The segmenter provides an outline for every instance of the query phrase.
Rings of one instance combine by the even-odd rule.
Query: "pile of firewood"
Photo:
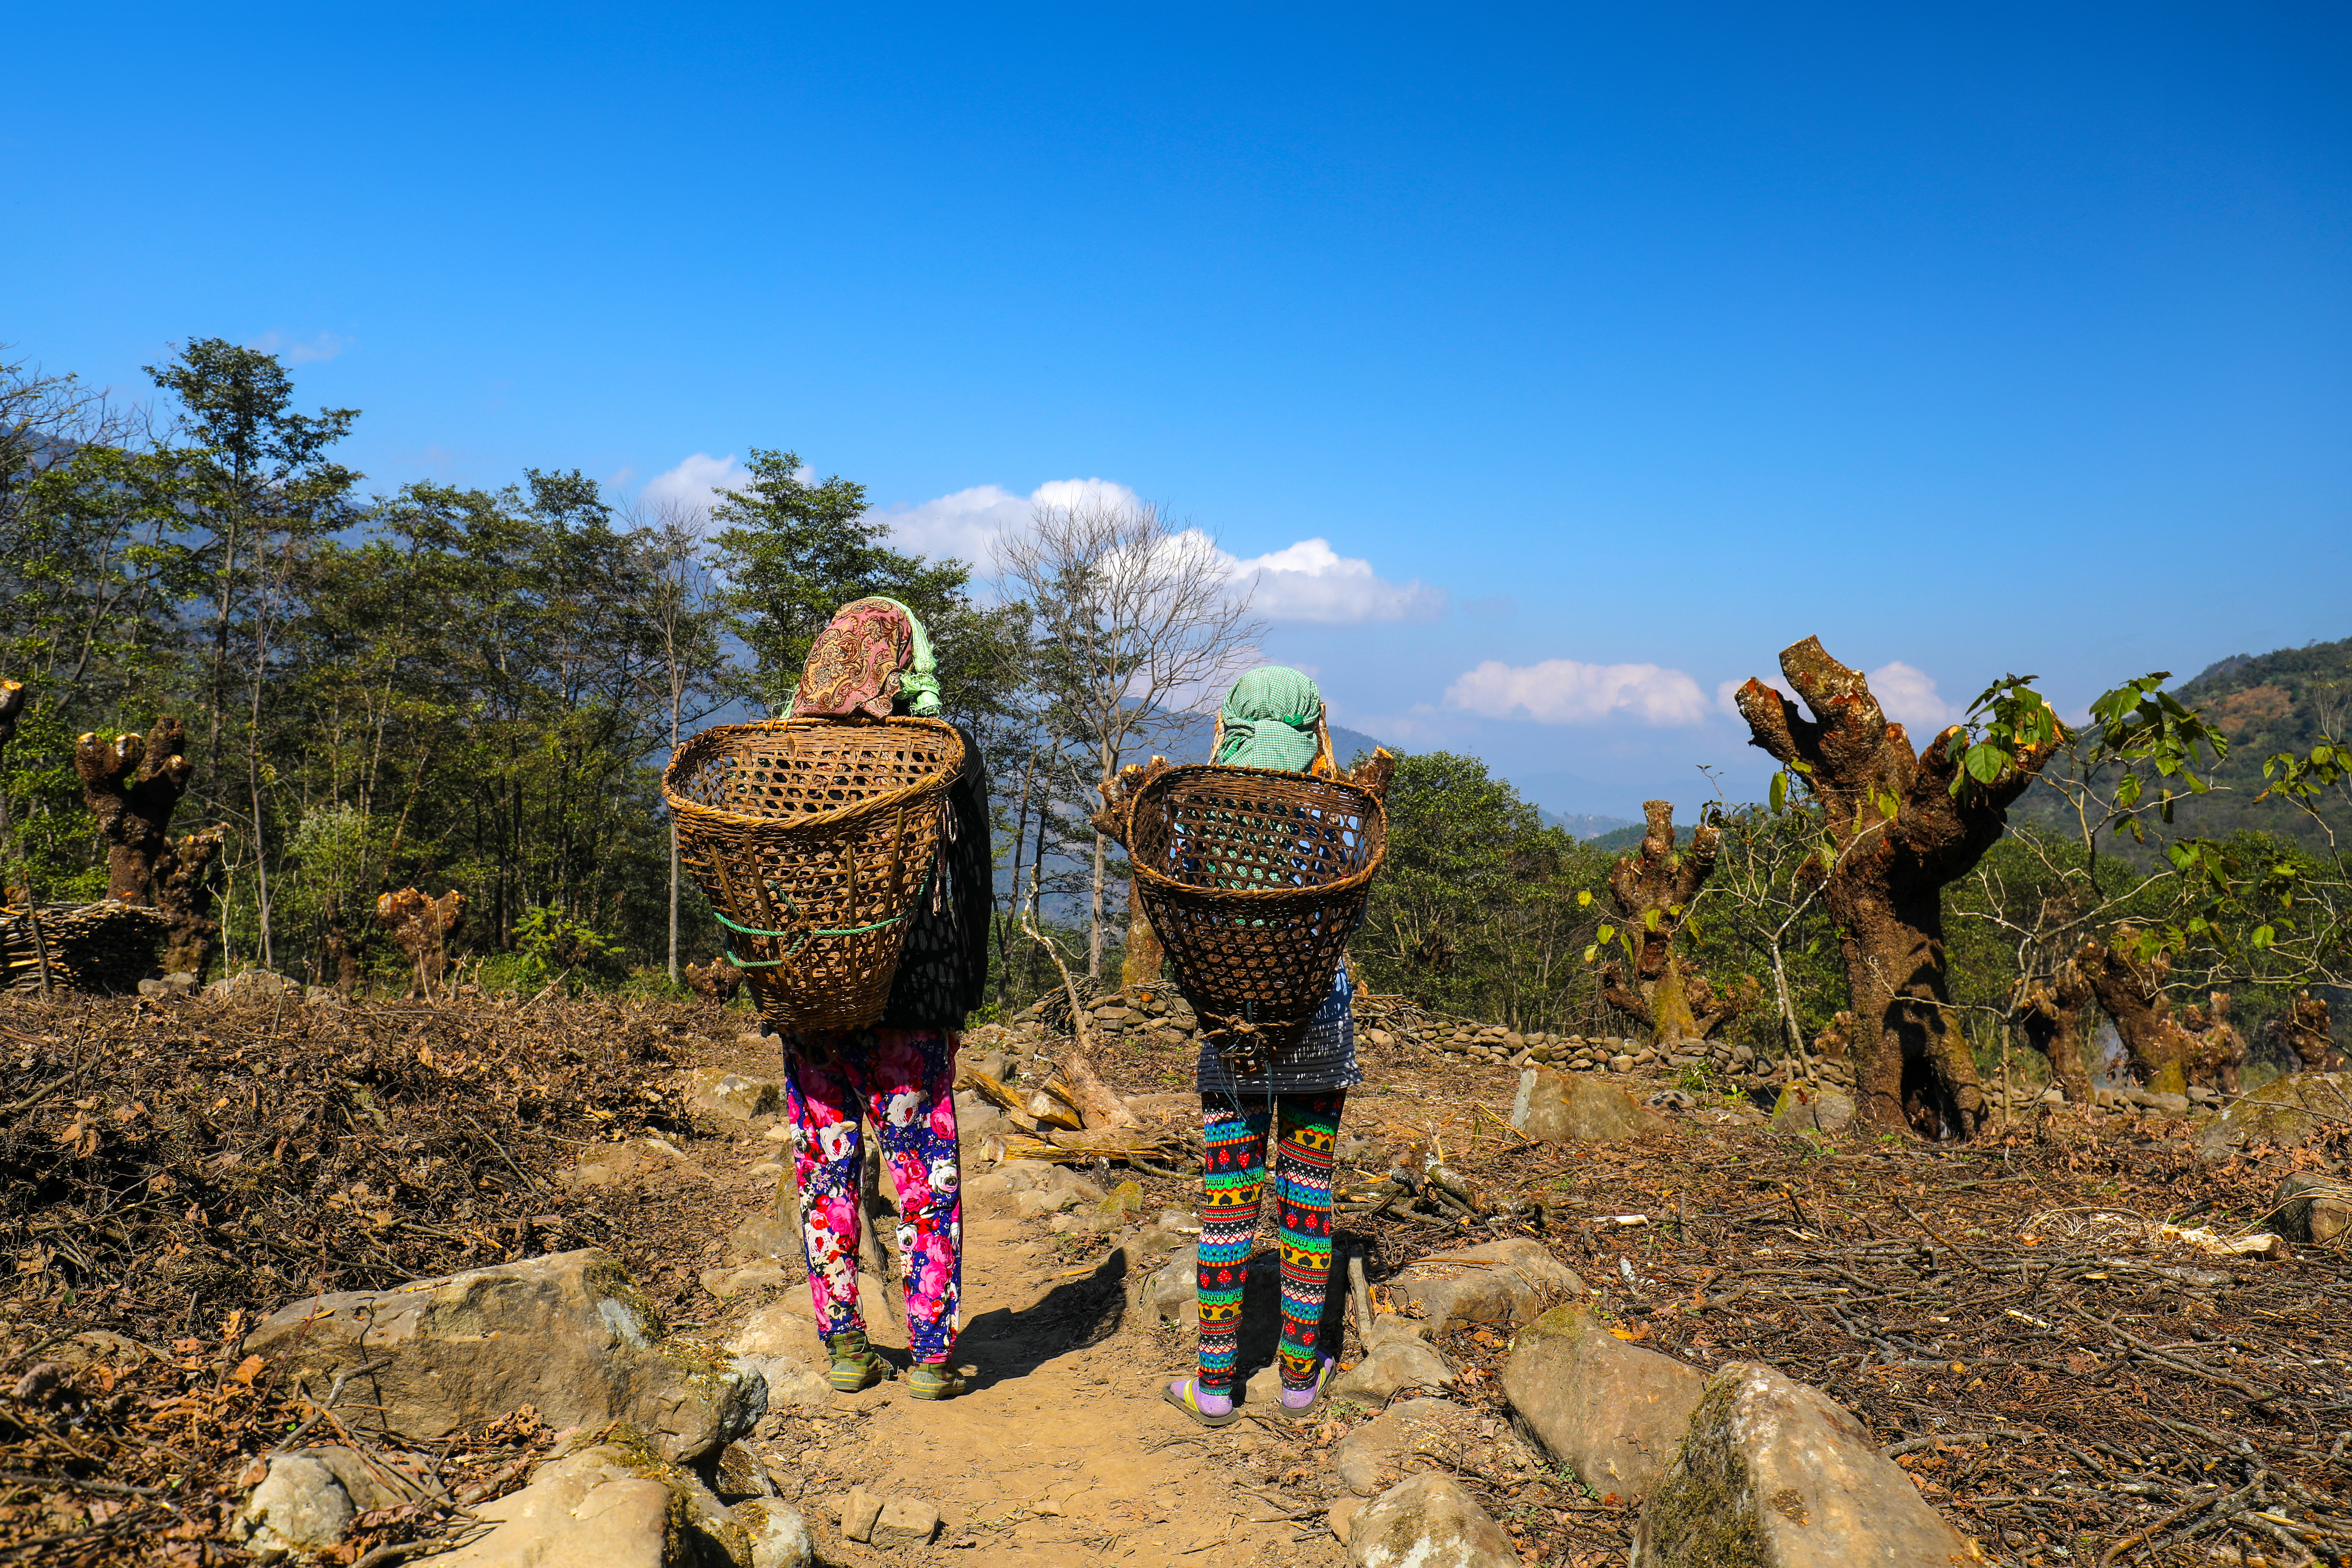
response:
[[[20,907],[0,909],[0,985],[40,988],[46,979],[48,987],[102,993],[128,993],[154,972],[157,949],[167,931],[167,917],[154,910],[107,900],[79,907],[61,906],[31,910]]]

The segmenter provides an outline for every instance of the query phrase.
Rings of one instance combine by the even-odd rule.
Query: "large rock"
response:
[[[1540,1244],[1524,1237],[1512,1237],[1451,1250],[1415,1262],[1384,1283],[1386,1291],[1400,1307],[1424,1317],[1430,1334],[1441,1334],[1455,1322],[1513,1326],[1524,1323],[1569,1295],[1584,1293],[1581,1280]]]
[[[1548,1311],[1517,1333],[1503,1370],[1503,1391],[1554,1461],[1569,1466],[1584,1483],[1599,1491],[1634,1500],[1655,1492],[1699,1403],[1706,1378],[1697,1369],[1616,1338],[1607,1324],[1579,1306],[1565,1306]]]
[[[797,1511],[778,1499],[761,1499],[738,1503],[730,1511],[749,1537],[751,1552],[750,1568],[808,1568],[814,1561],[814,1546],[803,1519]]]
[[[2297,1174],[2284,1178],[2274,1194],[2272,1223],[2282,1236],[2292,1241],[2326,1246],[2352,1231],[2352,1182],[2335,1177]]]
[[[1345,1525],[1350,1563],[1356,1568],[1519,1568],[1521,1561],[1504,1531],[1460,1482],[1449,1476],[1431,1474],[1414,1477],[1385,1491],[1358,1510]]]
[[[2199,1150],[2210,1158],[2225,1158],[2235,1148],[2257,1141],[2284,1146],[2302,1143],[2314,1136],[2341,1128],[2352,1116],[2352,1074],[2300,1072],[2280,1077],[2235,1100],[2198,1134]]]
[[[835,1394],[825,1373],[816,1368],[823,1358],[823,1346],[814,1323],[814,1307],[805,1287],[788,1289],[780,1300],[761,1307],[748,1318],[724,1348],[744,1367],[758,1371],[766,1382],[769,1410],[810,1413],[832,1406]],[[887,1300],[882,1280],[867,1275],[859,1276],[861,1300],[877,1309]]]
[[[1342,1485],[1359,1496],[1373,1496],[1409,1474],[1430,1468],[1470,1468],[1491,1474],[1532,1470],[1538,1461],[1507,1422],[1442,1398],[1416,1398],[1393,1404],[1383,1414],[1349,1432],[1334,1451],[1334,1464]]]
[[[245,1350],[263,1356],[320,1397],[347,1373],[339,1405],[344,1423],[416,1443],[439,1441],[460,1427],[530,1405],[555,1428],[626,1421],[643,1428],[664,1459],[697,1459],[745,1432],[767,1407],[763,1378],[713,1346],[665,1337],[657,1312],[608,1253],[588,1248],[372,1291],[340,1292],[297,1301],[265,1321],[246,1338]]]
[[[476,1518],[492,1528],[466,1545],[436,1559],[436,1568],[675,1568],[681,1564],[732,1564],[739,1568],[806,1568],[813,1559],[805,1527],[798,1514],[776,1498],[760,1498],[727,1510],[693,1473],[656,1458],[635,1429],[624,1426],[607,1441],[543,1464],[524,1489],[476,1509]]]
[[[1832,1087],[1790,1084],[1781,1089],[1769,1121],[1775,1131],[1793,1133],[1818,1132],[1834,1135],[1853,1123],[1856,1108],[1852,1095]]]
[[[1620,1142],[1668,1126],[1666,1120],[1636,1104],[1625,1092],[1596,1077],[1564,1073],[1539,1065],[1523,1070],[1510,1123],[1532,1138],[1551,1142]]]
[[[1633,1568],[1939,1568],[1981,1561],[1978,1547],[1925,1504],[1905,1472],[1881,1454],[1857,1419],[1825,1395],[1760,1363],[1734,1362],[1709,1376],[1688,1436],[1641,1518],[1634,1543]]]

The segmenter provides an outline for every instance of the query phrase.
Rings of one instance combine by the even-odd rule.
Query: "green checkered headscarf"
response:
[[[1324,710],[1318,689],[1311,679],[1292,668],[1265,666],[1244,674],[1228,692],[1221,710],[1224,733],[1213,761],[1219,763],[1297,772],[1307,769],[1318,749],[1316,729]]]

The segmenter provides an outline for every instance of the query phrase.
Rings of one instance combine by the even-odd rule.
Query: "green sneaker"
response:
[[[890,1379],[895,1374],[889,1363],[870,1347],[866,1331],[853,1329],[825,1337],[825,1345],[832,1359],[828,1380],[836,1391],[852,1394]]]
[[[950,1399],[967,1392],[966,1381],[951,1363],[916,1363],[909,1374],[909,1395],[915,1399],[935,1401]]]

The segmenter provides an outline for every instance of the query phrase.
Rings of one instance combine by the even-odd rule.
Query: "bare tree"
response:
[[[1082,796],[1116,777],[1125,758],[1167,731],[1182,713],[1202,707],[1247,659],[1265,624],[1249,616],[1250,592],[1234,581],[1230,562],[1206,533],[1173,522],[1160,506],[1092,495],[1070,504],[1038,504],[1026,531],[1008,531],[996,541],[993,563],[1008,596],[1025,602],[1036,628],[1036,683],[1051,728],[1068,743],[1064,759],[1073,793]],[[1088,974],[1101,976],[1108,837],[1097,830],[1093,838],[1090,889]],[[1144,919],[1130,889],[1130,922]]]
[[[1606,883],[1612,901],[1625,922],[1622,938],[1634,963],[1630,981],[1623,966],[1612,958],[1601,970],[1603,997],[1610,1005],[1651,1030],[1655,1043],[1705,1039],[1760,1000],[1760,989],[1752,980],[1717,994],[1704,975],[1675,951],[1675,941],[1717,866],[1723,838],[1720,826],[1711,821],[1697,826],[1687,850],[1676,852],[1670,801],[1644,802],[1647,828],[1637,853],[1616,860]]]
[[[643,672],[662,706],[670,750],[674,754],[686,731],[725,705],[719,677],[725,660],[719,639],[724,610],[705,539],[709,520],[701,510],[670,502],[656,502],[630,532],[652,586],[645,609],[658,656]],[[681,983],[679,936],[681,881],[677,829],[673,819],[668,834],[667,974],[673,984]]]
[[[1963,771],[1948,730],[1916,753],[1903,725],[1888,721],[1864,676],[1830,657],[1817,638],[1809,637],[1780,653],[1781,670],[1813,715],[1810,721],[1780,692],[1751,679],[1735,697],[1754,743],[1797,774],[1822,814],[1822,848],[1807,867],[1838,930],[1854,1005],[1858,1111],[1872,1131],[1973,1137],[1987,1111],[1971,1054],[1953,1022],[1943,930],[1942,889],[1968,873],[2006,828],[2007,810],[2057,751],[2061,729],[2037,696],[2030,698],[2043,728],[1981,772]]]

